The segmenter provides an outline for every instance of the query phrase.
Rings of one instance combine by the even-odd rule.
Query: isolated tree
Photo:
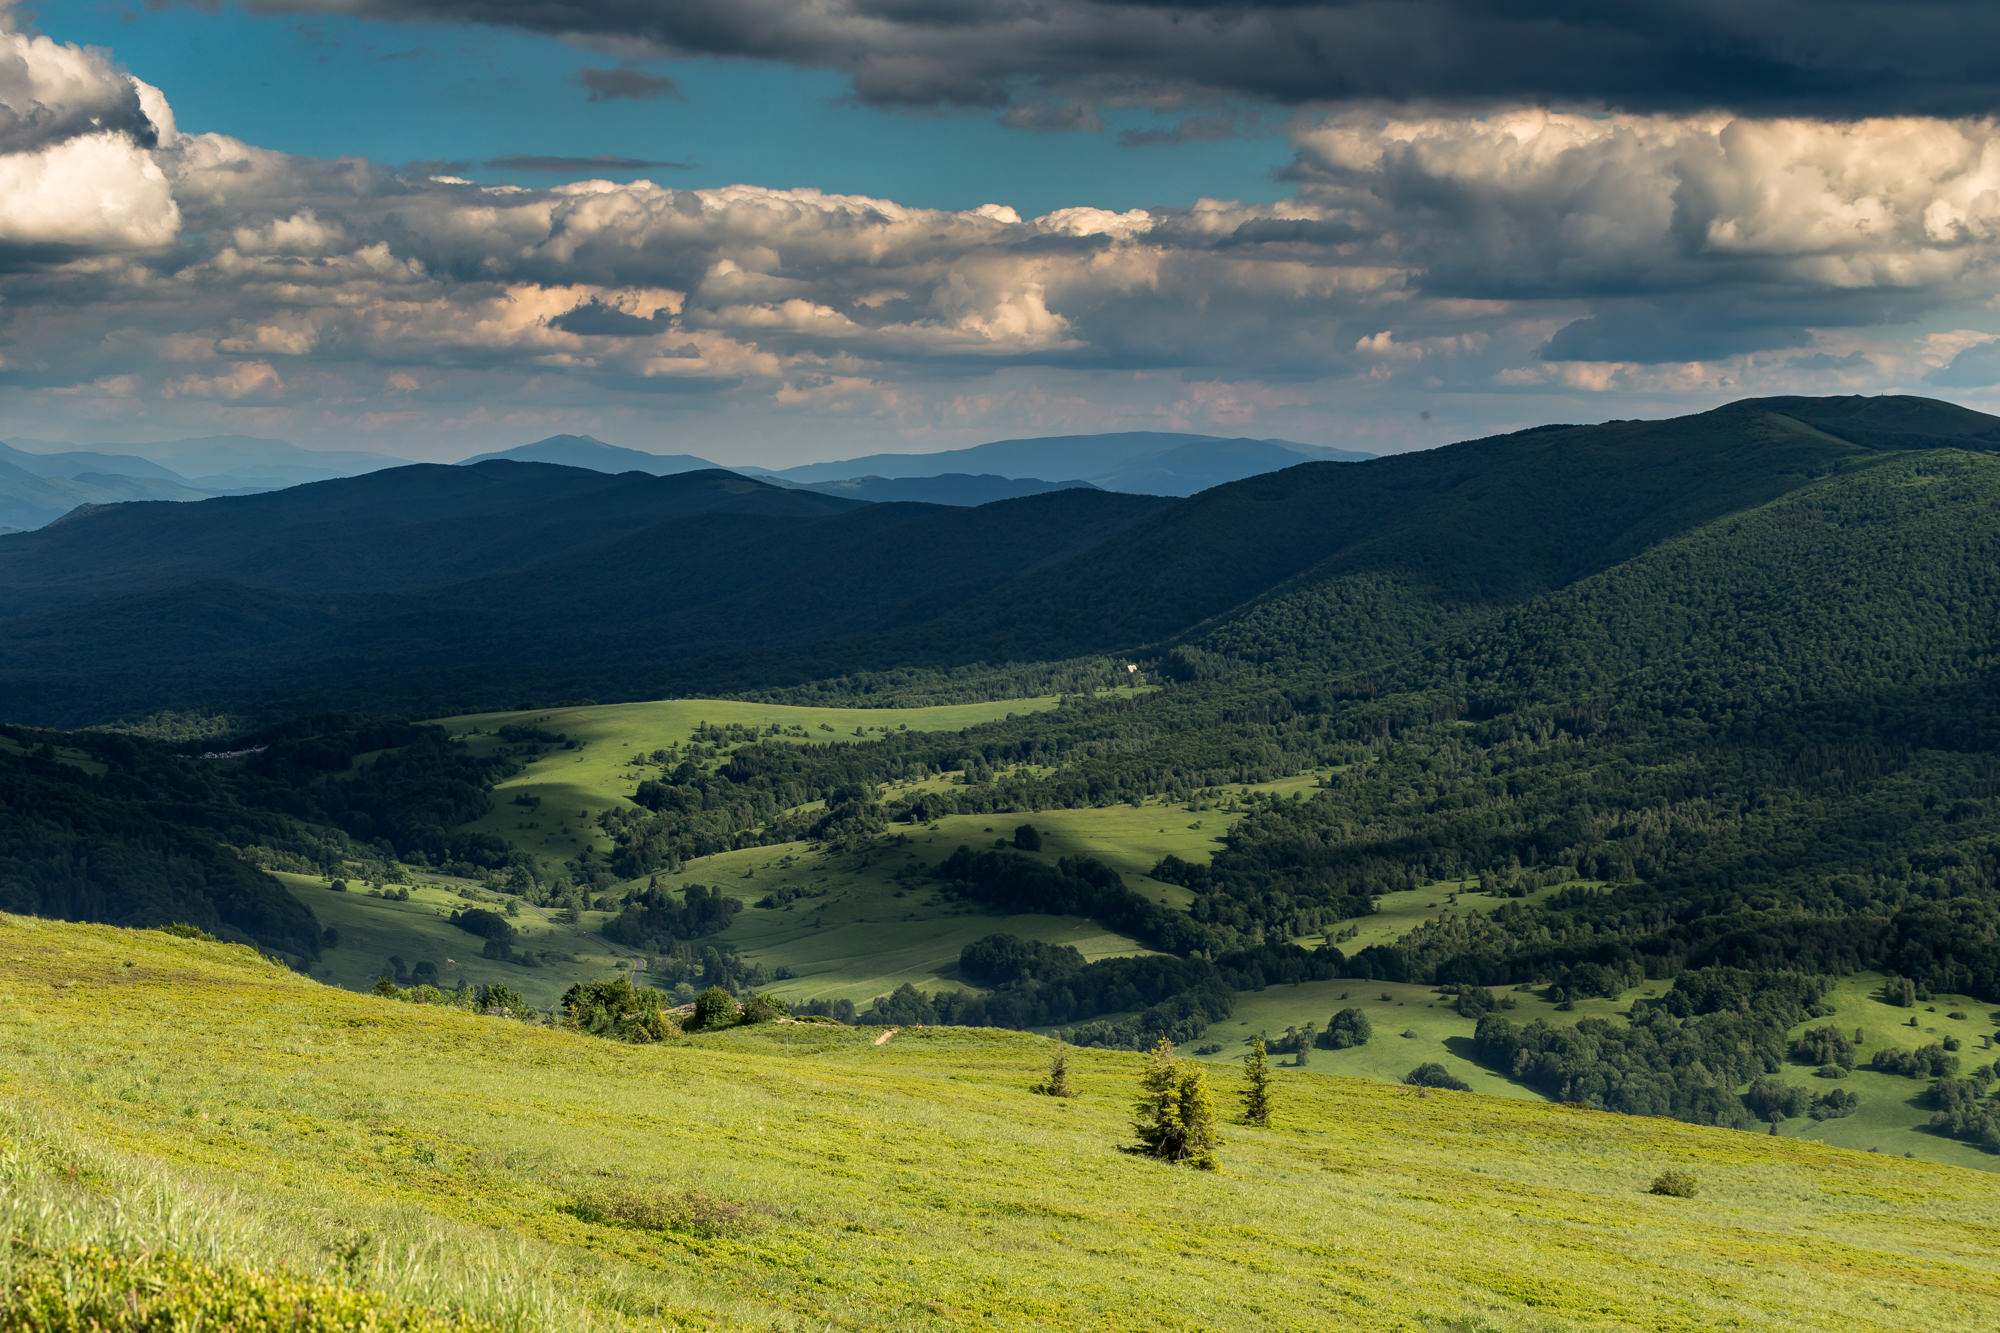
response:
[[[1245,1067],[1244,1085],[1240,1095],[1243,1109],[1242,1119],[1245,1124],[1268,1127],[1271,1108],[1271,1085],[1272,1081],[1263,1040],[1259,1037],[1254,1040],[1252,1051]]]
[[[1066,1042],[1058,1040],[1052,1053],[1047,1080],[1035,1086],[1034,1091],[1047,1095],[1064,1098],[1073,1098],[1076,1094],[1069,1080]]]
[[[1203,1169],[1215,1169],[1218,1141],[1213,1102],[1203,1069],[1176,1059],[1172,1044],[1163,1036],[1150,1052],[1140,1078],[1141,1094],[1135,1105],[1134,1127],[1144,1153],[1164,1161],[1185,1163]]]
[[[1042,847],[1042,839],[1038,830],[1031,824],[1024,823],[1014,830],[1013,843],[1015,848],[1028,851],[1039,851]]]

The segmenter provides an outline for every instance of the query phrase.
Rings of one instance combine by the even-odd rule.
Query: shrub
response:
[[[1679,1198],[1693,1198],[1698,1192],[1698,1183],[1691,1174],[1680,1170],[1668,1170],[1655,1177],[1647,1192],[1656,1195]]]
[[[564,994],[558,1006],[563,1025],[587,1034],[639,1044],[672,1039],[681,1035],[681,1029],[667,1012],[667,995],[655,989],[633,987],[628,977],[621,976],[607,981],[573,984]]]
[[[769,1022],[790,1016],[789,1008],[784,1001],[776,997],[765,995],[755,995],[742,1006],[738,1020],[744,1024],[751,1024]]]
[[[775,1211],[767,1206],[740,1204],[702,1191],[650,1189],[625,1183],[602,1185],[579,1194],[569,1211],[587,1221],[613,1222],[646,1231],[682,1233],[707,1238],[757,1231]]]
[[[1437,1062],[1426,1062],[1411,1070],[1404,1078],[1404,1084],[1422,1088],[1433,1088],[1460,1091],[1470,1091],[1470,1086]]]
[[[206,931],[187,923],[174,923],[160,928],[161,933],[200,942],[215,943],[221,942],[216,937]]]
[[[1822,1121],[1851,1115],[1857,1108],[1859,1099],[1855,1093],[1842,1089],[1835,1089],[1814,1099],[1807,1113],[1814,1121]]]
[[[1888,978],[1883,987],[1883,997],[1886,1003],[1900,1007],[1912,1007],[1916,1004],[1918,997],[1914,982],[1908,978],[1897,976]]]
[[[1023,824],[1014,829],[1013,846],[1018,849],[1026,851],[1039,851],[1042,847],[1042,837],[1032,824]]]
[[[1364,1012],[1358,1008],[1348,1007],[1336,1012],[1329,1020],[1327,1027],[1317,1038],[1317,1043],[1324,1048],[1339,1050],[1365,1044],[1372,1035],[1372,1025]]]
[[[724,989],[712,986],[700,993],[694,1001],[694,1009],[687,1025],[690,1031],[712,1030],[734,1026],[741,1020],[741,1011],[735,999]]]

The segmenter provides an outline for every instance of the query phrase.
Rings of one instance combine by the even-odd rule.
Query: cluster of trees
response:
[[[1474,1056],[1482,1064],[1555,1098],[1633,1114],[1664,1115],[1699,1123],[1741,1126],[1761,1112],[1729,1089],[1780,1070],[1788,1050],[1786,1030],[1822,1010],[1825,980],[1795,972],[1763,973],[1711,967],[1684,973],[1661,999],[1634,1001],[1627,1021],[1588,1019],[1568,1027],[1539,1020],[1520,1025],[1496,1012],[1480,1019],[1474,1034]]]
[[[693,883],[686,885],[677,901],[672,889],[661,886],[656,876],[645,889],[629,894],[618,914],[605,923],[600,932],[607,938],[631,948],[660,953],[673,953],[681,942],[713,936],[727,928],[742,906],[736,899],[719,889]]]
[[[1927,1101],[1933,1112],[1930,1122],[1934,1130],[1980,1146],[1991,1152],[2000,1152],[2000,1098],[1995,1095],[1996,1074],[1993,1065],[1976,1067],[1968,1077],[1943,1076],[1933,1083],[1928,1091]]]
[[[883,1024],[943,1024],[1024,1028],[1071,1025],[1067,1039],[1079,1045],[1142,1049],[1159,1040],[1186,1041],[1233,1011],[1234,994],[1275,984],[1325,979],[1338,974],[1339,951],[1326,947],[1311,951],[1290,945],[1270,945],[1225,954],[1213,960],[1159,955],[1121,956],[1086,962],[1078,950],[998,933],[964,946],[959,961],[961,975],[993,989],[984,994],[953,990],[926,994],[907,983],[874,1002],[859,1021]],[[1124,1019],[1088,1021],[1117,1012],[1133,1015]]]
[[[1054,866],[1032,856],[1000,849],[977,853],[962,845],[938,866],[935,873],[957,893],[1002,911],[1086,916],[1149,947],[1179,956],[1214,949],[1224,941],[1196,925],[1187,914],[1146,898],[1128,887],[1115,869],[1090,856],[1065,856]]]

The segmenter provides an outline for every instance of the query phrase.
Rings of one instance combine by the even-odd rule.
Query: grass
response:
[[[963,844],[982,849],[1011,839],[1016,826],[1029,822],[1042,834],[1042,848],[1031,855],[1051,862],[1078,853],[1099,857],[1123,872],[1134,889],[1163,901],[1185,906],[1187,890],[1152,879],[1144,873],[1169,852],[1194,861],[1206,860],[1240,811],[1212,809],[1191,812],[1183,805],[1152,803],[1019,814],[946,816],[928,825],[900,828],[861,853],[823,851],[798,843],[746,849],[698,859],[659,881],[677,889],[691,882],[721,887],[746,907],[720,938],[771,972],[783,966],[797,975],[769,989],[789,999],[846,998],[862,1004],[907,982],[925,990],[962,987],[955,965],[964,944],[1000,932],[1076,947],[1088,959],[1147,951],[1134,941],[1079,917],[993,913],[945,896],[926,872]],[[783,906],[757,907],[766,896],[788,889],[804,894]],[[1310,786],[1309,775],[1251,789],[1286,791]]]
[[[483,958],[483,940],[449,923],[449,913],[475,904],[501,911],[502,903],[481,891],[468,898],[442,883],[411,878],[408,901],[371,897],[359,881],[351,881],[348,892],[333,892],[323,877],[278,873],[285,885],[311,908],[321,923],[337,930],[338,946],[325,950],[313,969],[314,977],[349,989],[366,989],[385,970],[390,954],[399,955],[409,967],[424,959],[438,964],[442,987],[505,983],[541,1007],[553,1003],[571,983],[612,975],[622,958],[573,929],[547,920],[542,914],[526,908],[510,920],[520,936],[516,948],[523,952],[548,952],[561,957],[535,968]],[[585,930],[598,914],[584,914]]]
[[[1856,1068],[1847,1078],[1833,1082],[1816,1077],[1812,1068],[1790,1064],[1782,1076],[1817,1093],[1839,1088],[1856,1094],[1861,1102],[1852,1116],[1820,1122],[1801,1117],[1780,1123],[1779,1134],[1885,1153],[1902,1153],[1989,1170],[2000,1170],[2000,1157],[1928,1129],[1931,1110],[1923,1103],[1930,1081]],[[1962,1073],[2000,1059],[2000,1049],[1987,1045],[2000,1023],[2000,1014],[1992,1006],[1962,996],[1940,995],[1911,1009],[1889,1005],[1881,999],[1883,975],[1863,972],[1840,980],[1828,998],[1835,1008],[1833,1017],[1808,1021],[1791,1031],[1794,1037],[1809,1028],[1833,1024],[1852,1036],[1857,1028],[1866,1035],[1857,1048],[1857,1064],[1862,1067],[1881,1049],[1909,1049],[1957,1036]],[[1919,1020],[1916,1029],[1906,1025],[1912,1016]],[[1965,1014],[1963,1019],[1950,1019],[1952,1011]]]
[[[457,716],[436,723],[480,753],[500,747],[498,728],[512,724],[530,725],[581,742],[579,749],[556,749],[539,757],[495,789],[495,810],[467,828],[495,835],[551,864],[572,859],[588,845],[607,851],[609,843],[594,822],[604,810],[627,806],[640,781],[654,772],[634,765],[653,751],[687,743],[702,725],[781,728],[780,734],[760,738],[793,743],[859,743],[902,731],[956,731],[1013,715],[1053,710],[1061,700],[1047,697],[904,709],[862,709],[795,706],[712,699],[675,700]],[[516,804],[517,798],[539,801],[539,805]]]
[[[1369,1043],[1342,1051],[1312,1050],[1307,1069],[1397,1083],[1420,1063],[1436,1061],[1481,1093],[1541,1101],[1537,1093],[1473,1062],[1469,1056],[1476,1019],[1461,1016],[1432,986],[1348,979],[1270,987],[1263,991],[1238,994],[1233,1016],[1209,1027],[1193,1044],[1220,1044],[1223,1048],[1210,1059],[1232,1063],[1246,1054],[1250,1039],[1261,1034],[1269,1041],[1308,1021],[1323,1031],[1334,1012],[1351,1007],[1364,1011],[1374,1030]],[[1561,1011],[1527,987],[1493,987],[1495,997],[1514,1001],[1508,1017],[1524,1022],[1537,1017],[1567,1024],[1586,1017],[1613,1017],[1624,1012],[1634,998],[1662,993],[1666,983],[1650,983],[1616,1000],[1579,1001],[1573,1011]]]
[[[48,1248],[78,1239],[355,1284],[390,1300],[467,1314],[507,1328],[1382,1330],[1554,1333],[1558,1330],[1923,1330],[2000,1324],[2000,1179],[1931,1162],[1471,1094],[1416,1094],[1364,1081],[1280,1070],[1273,1129],[1227,1128],[1221,1173],[1186,1172],[1120,1152],[1138,1061],[1127,1053],[1074,1052],[1074,1101],[1032,1096],[1048,1043],[1022,1033],[910,1030],[877,1047],[869,1030],[771,1025],[644,1049],[321,987],[232,946],[0,916],[0,1222],[11,1240]],[[1650,1196],[1648,1184],[1672,1169],[1697,1179],[1696,1198]],[[0,1248],[0,1271],[21,1265],[19,1246]]]

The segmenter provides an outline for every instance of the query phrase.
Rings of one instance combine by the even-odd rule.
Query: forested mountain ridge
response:
[[[190,706],[275,717],[330,705],[420,713],[534,697],[675,692],[671,663],[890,627],[959,603],[1025,570],[1099,542],[1169,501],[1088,490],[1043,493],[968,510],[910,503],[874,504],[774,486],[723,471],[617,476],[540,464],[489,462],[463,468],[425,465],[196,506],[138,505],[93,513],[0,543],[0,718],[73,725]]]
[[[783,687],[857,671],[948,668],[1170,649],[1168,670],[1189,678],[1222,669],[1210,659],[1352,668],[1389,660],[1489,614],[1599,570],[1679,531],[1884,454],[1753,402],[1668,421],[1547,428],[1367,462],[1307,464],[1209,490],[1179,503],[1085,491],[1052,493],[965,510],[856,503],[714,471],[650,478],[508,462],[406,468],[193,507],[129,505],[0,542],[0,617],[10,617],[0,668],[15,719],[70,724],[181,706],[464,708],[528,698],[622,697]],[[1976,438],[1978,415],[1917,400],[1840,407],[1828,424],[1901,439]]]

